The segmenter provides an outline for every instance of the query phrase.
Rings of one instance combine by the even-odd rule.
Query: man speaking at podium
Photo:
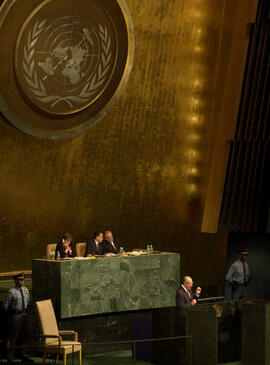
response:
[[[179,307],[193,306],[196,305],[197,301],[200,297],[201,293],[201,288],[199,287],[196,288],[195,294],[193,294],[192,290],[191,290],[193,286],[193,281],[191,277],[186,275],[183,279],[181,286],[179,287],[176,293],[176,305]]]

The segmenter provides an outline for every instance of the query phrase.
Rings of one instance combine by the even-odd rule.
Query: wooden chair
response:
[[[58,243],[50,243],[52,244],[47,244],[46,249],[46,258],[49,260],[54,259],[55,252],[57,244]]]
[[[84,257],[86,248],[86,243],[77,243],[76,246],[76,255],[79,257]]]
[[[63,357],[63,365],[66,365],[66,355],[76,352],[79,352],[79,364],[81,365],[81,356],[82,346],[80,342],[78,342],[78,333],[72,330],[58,330],[58,327],[54,311],[51,300],[45,300],[36,302],[36,306],[38,314],[41,329],[42,333],[43,343],[43,364],[45,364],[47,354],[57,354],[56,362],[61,353]],[[73,335],[74,339],[73,341],[62,341],[62,335]]]

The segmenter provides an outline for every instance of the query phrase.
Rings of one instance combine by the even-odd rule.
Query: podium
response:
[[[258,302],[248,302],[243,304],[242,309],[242,359],[245,364],[256,365],[270,365],[270,303]]]
[[[191,307],[186,309],[186,324],[185,322],[186,335],[192,335],[192,365],[216,365],[218,362],[218,326],[217,315],[216,311],[213,307],[204,305]]]

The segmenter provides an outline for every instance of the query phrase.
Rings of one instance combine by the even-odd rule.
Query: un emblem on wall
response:
[[[50,24],[46,19],[37,21],[22,32],[22,36],[19,38],[16,56],[17,65],[16,70],[17,76],[21,83],[23,89],[33,103],[47,112],[55,114],[67,114],[75,112],[91,104],[102,91],[109,81],[116,55],[107,27],[97,23],[95,27],[79,18],[68,16],[57,19]]]
[[[10,54],[14,54],[13,59],[13,66],[8,58],[5,63],[8,73],[12,72],[12,81],[11,85],[14,89],[14,95],[7,98],[5,94],[5,88],[1,90],[0,101],[1,110],[13,124],[26,132],[39,137],[55,138],[68,137],[82,132],[101,119],[109,110],[120,94],[127,81],[131,68],[133,56],[133,31],[129,14],[124,0],[79,0],[75,3],[70,0],[47,0],[41,3],[36,8],[36,0],[26,0],[23,9],[24,14],[20,14],[22,8],[18,7],[19,25],[10,45]],[[7,36],[7,23],[8,15],[12,16],[19,1],[15,2],[7,1],[0,14],[3,20],[0,30],[0,41]]]

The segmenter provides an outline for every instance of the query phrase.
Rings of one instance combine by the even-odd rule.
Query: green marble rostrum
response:
[[[33,300],[52,299],[57,315],[62,318],[67,318],[106,313],[175,306],[175,296],[176,290],[179,285],[180,273],[180,255],[173,253],[161,253],[152,255],[136,256],[128,256],[79,260],[75,259],[69,260],[43,260],[35,259],[32,263],[32,284]]]

